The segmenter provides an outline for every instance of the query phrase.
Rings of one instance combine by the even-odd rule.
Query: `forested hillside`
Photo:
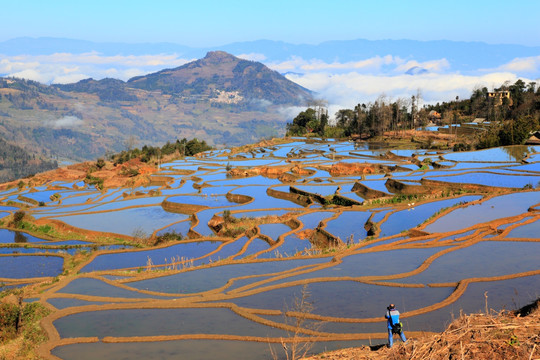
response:
[[[333,137],[353,136],[368,139],[392,132],[398,135],[402,132],[427,126],[438,127],[440,132],[458,135],[470,135],[468,144],[477,148],[483,148],[525,143],[533,133],[540,130],[540,89],[535,82],[526,83],[520,79],[513,84],[505,83],[491,92],[485,87],[474,90],[468,99],[457,98],[453,101],[421,106],[421,94],[417,93],[408,98],[392,99],[382,94],[375,102],[358,104],[352,109],[340,109],[335,114],[336,123],[330,125],[328,113],[324,103],[320,103],[313,107],[299,113],[287,127],[288,135],[316,134],[320,136]]]
[[[0,137],[0,183],[11,181],[41,172],[57,168],[58,166],[57,161],[50,161],[39,159],[35,155],[31,155],[26,151],[20,147],[8,143]]]

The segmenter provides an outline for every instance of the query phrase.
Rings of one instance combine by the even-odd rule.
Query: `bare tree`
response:
[[[389,127],[391,123],[392,117],[392,110],[389,98],[385,94],[381,94],[376,100],[373,105],[374,112],[377,131],[378,135],[382,135]]]
[[[138,139],[133,135],[129,135],[129,137],[124,141],[124,145],[125,149],[129,151],[133,149],[137,145],[138,141]]]
[[[312,99],[308,104],[309,107],[313,108],[316,112],[316,119],[320,121],[323,114],[327,113],[328,103],[328,101],[323,99]]]
[[[297,360],[305,357],[308,352],[314,346],[315,341],[306,336],[300,335],[306,330],[315,331],[319,331],[323,324],[322,322],[309,322],[304,315],[310,314],[314,310],[314,306],[310,299],[311,295],[306,284],[302,288],[300,295],[295,297],[290,308],[286,306],[287,310],[286,313],[291,312],[296,314],[294,317],[286,316],[285,321],[286,324],[292,326],[293,330],[288,331],[290,341],[286,341],[286,339],[281,338],[281,345],[285,353],[287,360]],[[277,354],[271,345],[270,347],[271,354],[274,360],[278,359]]]

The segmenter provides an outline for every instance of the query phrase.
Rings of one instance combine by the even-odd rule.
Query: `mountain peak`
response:
[[[217,93],[236,94],[246,101],[255,100],[265,100],[275,104],[288,104],[299,105],[312,97],[310,91],[293,82],[259,62],[244,60],[223,51],[209,51],[204,58],[188,63],[177,68],[163,70],[159,72],[133,78],[127,81],[128,86],[149,90],[160,90],[165,93],[200,99],[213,99]]]
[[[238,60],[238,58],[229,53],[228,53],[224,51],[209,51],[204,58],[204,60],[218,61],[221,62],[227,60],[231,61]]]

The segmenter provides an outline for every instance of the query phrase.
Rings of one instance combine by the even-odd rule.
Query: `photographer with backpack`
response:
[[[388,347],[392,347],[393,343],[393,334],[398,334],[403,342],[406,342],[406,338],[402,330],[402,325],[399,319],[400,312],[396,309],[394,304],[390,304],[387,308],[387,313],[386,311],[385,317],[387,320],[388,334],[388,338],[389,342]]]

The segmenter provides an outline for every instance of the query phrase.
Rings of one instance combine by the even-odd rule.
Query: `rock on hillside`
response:
[[[165,93],[181,95],[188,97],[197,96],[209,98],[218,97],[220,92],[227,92],[232,99],[236,96],[248,100],[265,100],[277,104],[288,104],[295,105],[303,103],[313,96],[310,91],[289,80],[277,72],[270,69],[260,62],[244,60],[222,51],[211,51],[203,58],[173,69],[166,69],[152,74],[131,78],[128,82],[128,86],[148,90],[160,90]]]

